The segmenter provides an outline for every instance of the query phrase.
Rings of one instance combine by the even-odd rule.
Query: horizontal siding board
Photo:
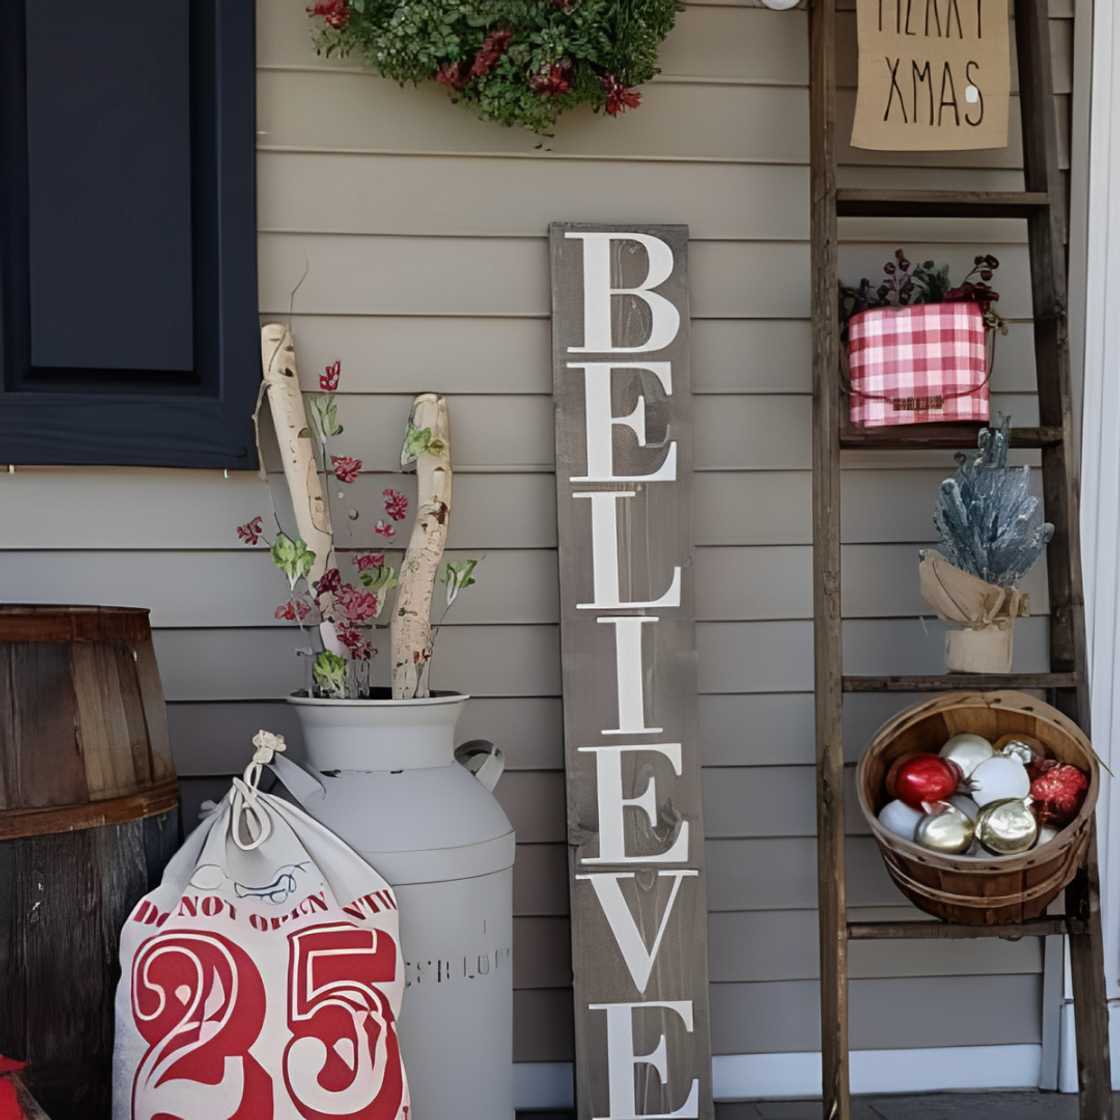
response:
[[[934,1047],[938,1046],[1031,1043],[1040,1043],[1041,978],[1033,976],[995,976],[983,979],[983,998],[977,998],[976,981],[967,977],[894,980],[854,980],[850,985],[850,1041],[852,1050]],[[819,986],[814,980],[746,985],[725,984],[712,987],[712,1029],[714,1053],[778,1053],[819,1049]]]
[[[809,691],[778,694],[718,694],[699,698],[700,739],[705,766],[809,766],[814,762],[813,705]],[[302,740],[293,710],[281,700],[253,701],[170,702],[168,709],[173,753],[179,775],[206,776],[233,774],[243,765],[251,736],[262,727],[284,734],[294,757],[302,757]],[[504,749],[509,770],[562,770],[562,714],[558,697],[475,697],[467,707],[458,730],[458,739],[491,738]],[[855,694],[845,700],[844,739],[846,761],[856,761],[880,725],[920,697],[906,694]]]
[[[851,1049],[866,1050],[934,1047],[948,1045],[1039,1044],[1041,980],[1034,976],[996,976],[984,981],[984,999],[976,999],[976,981],[969,977],[941,977],[898,980],[855,979],[850,986]],[[781,1053],[819,1050],[819,986],[815,980],[751,984],[718,984],[712,986],[712,1037],[714,1054]],[[567,989],[518,990],[514,1000],[515,1061],[570,1061],[572,1057],[571,1027],[572,1021],[571,991]]]
[[[815,980],[819,974],[819,944],[816,911],[761,911],[711,915],[709,922],[709,972],[713,984],[800,980]],[[1025,938],[1012,943],[991,939],[978,940],[963,953],[960,944],[949,940],[929,941],[918,955],[906,942],[853,943],[850,950],[850,974],[853,979],[980,975],[1023,975],[1041,972],[1041,942],[1036,938]],[[514,984],[518,989],[563,987],[571,984],[570,923],[566,917],[520,917],[514,922]],[[894,921],[919,919],[921,913],[908,907],[854,910],[849,915],[852,921]]]
[[[566,114],[555,135],[544,139],[526,130],[499,128],[452,103],[434,82],[404,89],[371,73],[333,73],[260,70],[257,77],[259,147],[393,152],[470,153],[515,153],[538,158],[549,153],[601,157],[685,157],[807,164],[808,92],[803,88],[655,83],[643,87],[641,111],[613,118],[581,108]]]
[[[452,103],[434,82],[404,89],[371,73],[263,70],[258,73],[258,136],[260,148],[362,152],[452,154],[515,153],[539,158],[550,153],[602,158],[691,159],[804,165],[808,163],[808,94],[806,88],[757,85],[654,83],[643,88],[642,111],[612,119],[581,108],[566,115],[555,136],[543,140],[526,130],[498,129]],[[840,163],[935,167],[946,162],[942,152],[874,152],[855,149],[848,144],[854,110],[855,90],[840,90],[837,99]],[[1023,165],[1019,97],[1011,96],[1009,142],[1006,148],[952,153],[957,166],[1015,168]],[[1069,168],[1069,94],[1055,97],[1058,117],[1060,167]]]
[[[293,707],[281,701],[169,703],[168,711],[172,750],[177,772],[182,776],[207,776],[233,774],[247,761],[251,737],[262,727],[284,735],[293,758],[303,759],[303,741]],[[559,769],[562,764],[562,716],[559,698],[474,698],[468,703],[457,728],[458,742],[489,738],[502,748],[509,771]]]
[[[235,544],[234,526],[270,512],[268,493],[256,476],[241,474],[225,480],[219,472],[101,470],[76,473],[53,469],[23,469],[0,478],[10,550],[152,550],[226,549]],[[695,530],[698,545],[789,545],[810,543],[810,472],[800,469],[788,471],[710,472],[694,476]],[[463,473],[455,479],[455,507],[450,526],[450,547],[465,550],[556,547],[555,485],[551,474]],[[861,470],[843,471],[842,531],[844,543],[914,542],[929,538],[936,487],[949,469]],[[348,492],[356,509],[377,513],[383,487],[395,486],[414,499],[413,476],[363,474]],[[338,518],[339,548],[371,548],[370,517],[355,522]],[[282,479],[274,477],[271,484],[283,521],[288,524]],[[1031,478],[1036,493],[1040,492],[1038,471]]]
[[[817,902],[816,840],[813,836],[708,840],[704,846],[708,872],[709,910],[713,913],[748,911],[815,911]],[[514,879],[514,909],[518,915],[561,916],[568,914],[567,871],[567,847],[564,843],[519,844]],[[870,836],[852,836],[846,840],[849,905],[855,908],[896,907],[905,901],[888,876],[874,842]]]
[[[273,628],[156,629],[155,636],[165,694],[169,700],[255,700],[280,698],[303,685],[299,629]],[[555,625],[464,625],[444,627],[433,672],[434,685],[486,696],[554,696],[559,694],[558,634]],[[699,688],[702,693],[765,693],[806,692],[812,689],[812,624],[808,621],[698,623]],[[850,620],[844,623],[845,670],[854,673],[943,673],[944,623],[914,619],[886,620]],[[1016,629],[1015,671],[1043,671],[1047,660],[1047,619],[1037,617],[1021,620]],[[385,673],[386,659],[379,657],[374,675]]]
[[[237,551],[151,552],[94,552],[82,557],[84,594],[98,603],[126,604],[135,600],[137,588],[143,588],[143,605],[151,609],[151,624],[164,628],[293,626],[274,619],[275,608],[289,598],[284,579],[263,549]],[[697,620],[715,622],[812,619],[811,548],[807,545],[764,548],[704,547],[694,553]],[[492,549],[483,556],[475,585],[444,615],[438,599],[434,615],[448,627],[476,624],[535,624],[559,622],[555,550]],[[918,592],[918,548],[914,545],[850,545],[843,549],[844,612],[847,618],[915,616],[931,613]],[[70,602],[75,558],[71,551],[0,551],[0,585],[17,587],[30,602]],[[1044,566],[1038,566],[1022,581],[1035,615],[1048,612]],[[354,579],[350,552],[338,557],[345,578]],[[386,551],[387,562],[400,567],[401,551]],[[478,554],[452,551],[446,557],[452,561]],[[201,598],[184,594],[185,589],[206,588]],[[384,647],[387,637],[381,630],[375,642]]]
[[[452,252],[441,238],[405,237],[356,238],[329,234],[262,233],[259,238],[262,308],[269,314],[286,314],[293,288],[308,271],[298,293],[297,309],[303,314],[534,315],[548,314],[547,243],[544,238],[458,238]],[[690,247],[690,294],[694,318],[806,318],[809,302],[808,244],[798,242],[709,242],[694,242]],[[1032,310],[1026,245],[1010,245],[1001,251],[1000,312],[1009,319],[1028,319]],[[881,273],[883,261],[892,254],[896,243],[882,240],[843,244],[840,249],[840,275],[847,283]],[[976,248],[954,244],[933,245],[921,242],[907,246],[913,260],[932,258],[949,265],[953,276],[963,276],[972,266]]]

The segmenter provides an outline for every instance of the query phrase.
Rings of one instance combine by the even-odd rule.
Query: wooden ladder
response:
[[[850,1120],[848,1012],[848,947],[850,940],[1068,935],[1071,955],[1082,1120],[1111,1118],[1108,1025],[1103,966],[1096,839],[1092,839],[1087,860],[1065,893],[1065,915],[994,928],[953,925],[934,920],[893,923],[848,923],[846,909],[843,791],[842,705],[844,693],[1016,688],[1044,690],[1055,705],[1088,732],[1089,710],[1078,516],[1077,447],[1072,423],[1065,250],[1065,219],[1052,88],[1051,50],[1047,0],[1017,0],[1016,25],[1026,190],[1018,192],[852,190],[836,188],[836,0],[813,0],[810,22],[811,237],[814,374],[813,475],[815,690],[823,1101],[824,1120]],[[848,425],[841,389],[838,308],[838,216],[1022,218],[1028,222],[1040,426],[1012,430],[1012,447],[1040,449],[1046,517],[1056,526],[1048,551],[1050,672],[1029,674],[855,677],[842,674],[840,450],[974,448],[979,425],[936,425],[857,430]]]

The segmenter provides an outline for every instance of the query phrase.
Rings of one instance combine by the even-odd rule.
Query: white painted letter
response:
[[[639,393],[634,410],[623,416],[614,416],[612,410],[612,375],[614,370],[646,370],[656,376],[667,396],[672,396],[671,364],[667,362],[629,363],[593,362],[589,363],[568,363],[568,369],[584,370],[585,402],[586,475],[569,477],[572,482],[676,481],[677,441],[669,440],[663,461],[653,472],[637,475],[615,475],[613,463],[613,435],[615,427],[625,427],[632,431],[640,448],[647,448],[645,422],[646,398]]]
[[[602,491],[598,492],[572,492],[572,498],[587,498],[591,503],[592,534],[592,554],[594,601],[590,603],[577,603],[577,609],[594,610],[629,608],[668,608],[680,606],[681,567],[674,566],[670,587],[658,599],[650,601],[622,601],[619,585],[618,522],[616,501],[636,497],[635,491]]]
[[[652,945],[647,948],[621,889],[620,879],[636,879],[636,873],[615,872],[575,875],[575,879],[590,881],[637,990],[644,994],[683,878],[699,876],[698,870],[657,871],[658,879],[671,878],[673,882],[663,915],[660,920]]]
[[[618,707],[618,728],[602,729],[603,735],[630,734],[652,734],[662,732],[662,727],[648,727],[645,723],[643,672],[642,625],[659,621],[656,616],[615,616],[598,618],[597,623],[615,626],[616,658],[616,691]]]
[[[603,1010],[607,1016],[609,1114],[594,1120],[670,1120],[699,1117],[699,1081],[693,1078],[687,1098],[681,1107],[670,1113],[638,1113],[635,1095],[635,1068],[639,1065],[651,1065],[663,1083],[667,1083],[667,1048],[664,1034],[652,1052],[636,1056],[634,1049],[632,1012],[645,1008],[664,1008],[680,1016],[689,1032],[693,1030],[693,1001],[653,1001],[645,1003],[589,1004],[589,1010]]]
[[[681,822],[677,838],[669,849],[661,853],[632,855],[626,853],[624,811],[629,806],[643,811],[651,827],[657,824],[657,812],[655,779],[651,776],[643,792],[633,799],[623,797],[622,758],[625,752],[651,752],[661,754],[669,760],[677,777],[682,774],[681,743],[583,747],[577,749],[582,753],[595,754],[599,841],[599,856],[582,859],[583,864],[682,863],[687,861],[689,849],[689,821]]]
[[[570,353],[630,353],[656,351],[666,348],[677,335],[680,324],[680,313],[669,300],[651,290],[666,281],[672,274],[674,263],[672,250],[666,242],[650,234],[606,232],[565,232],[565,238],[583,241],[584,346],[568,347]],[[628,295],[645,302],[651,313],[651,332],[645,344],[629,347],[614,347],[611,326],[612,296]],[[648,260],[647,277],[635,288],[612,288],[610,252],[612,241],[639,243],[646,249]]]

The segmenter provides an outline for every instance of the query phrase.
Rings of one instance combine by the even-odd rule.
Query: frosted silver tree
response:
[[[1014,468],[1007,465],[1010,418],[1005,416],[996,428],[984,428],[979,434],[977,455],[957,454],[958,469],[954,477],[942,481],[933,520],[940,538],[942,552],[953,565],[1001,588],[1015,586],[1038,559],[1054,532],[1054,525],[1043,521],[1040,501],[1029,491],[1029,467]]]

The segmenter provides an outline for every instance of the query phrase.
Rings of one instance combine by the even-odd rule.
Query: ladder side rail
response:
[[[839,445],[840,417],[837,212],[836,207],[836,0],[816,0],[810,18],[810,125],[813,364],[813,507],[814,643],[819,910],[820,938],[822,1082],[824,1120],[850,1120],[847,939],[841,720],[842,690],[840,576],[840,488]]]
[[[1079,672],[1077,686],[1053,692],[1055,703],[1088,732],[1090,715],[1079,528],[1078,448],[1073,423],[1066,259],[1066,223],[1058,162],[1057,124],[1054,108],[1049,14],[1047,0],[1018,0],[1015,22],[1019,62],[1025,180],[1026,190],[1048,192],[1051,206],[1028,219],[1039,401],[1040,425],[1061,425],[1063,442],[1042,450],[1043,491],[1047,517],[1056,527],[1048,552],[1051,670]],[[1080,929],[1069,934],[1074,1001],[1081,1120],[1107,1120],[1112,1115],[1108,1011],[1105,991],[1096,836],[1094,828],[1086,861],[1066,892],[1066,912],[1080,921]]]

